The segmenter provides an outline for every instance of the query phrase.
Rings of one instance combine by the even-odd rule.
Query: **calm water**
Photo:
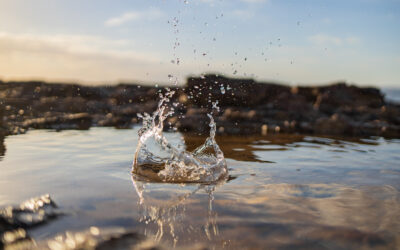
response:
[[[31,197],[49,193],[66,215],[41,227],[29,231],[30,235],[37,240],[46,239],[66,230],[79,231],[91,226],[108,227],[127,227],[153,237],[168,246],[187,246],[196,243],[218,248],[264,248],[345,249],[354,248],[395,249],[400,246],[400,140],[377,138],[351,140],[322,138],[308,136],[286,135],[259,137],[218,137],[217,140],[226,156],[230,175],[229,180],[211,186],[152,183],[142,183],[131,178],[131,165],[137,142],[137,129],[127,130],[118,130],[107,128],[94,128],[87,131],[70,131],[56,132],[41,130],[31,131],[26,134],[6,137],[4,142],[6,150],[4,156],[0,156],[0,207],[18,203]],[[184,139],[190,150],[203,142],[204,138],[185,135]],[[138,192],[143,191],[143,202],[139,202]],[[175,134],[170,138],[182,136]]]
[[[400,103],[400,88],[382,88],[381,90],[382,92],[385,96],[386,101],[388,101],[396,103]]]

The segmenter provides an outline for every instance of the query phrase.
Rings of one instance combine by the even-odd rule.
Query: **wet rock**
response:
[[[75,232],[67,232],[58,235],[51,239],[47,239],[39,241],[25,241],[23,243],[14,243],[10,245],[7,245],[7,249],[33,249],[56,250],[62,250],[85,249],[89,250],[124,249],[131,249],[144,250],[155,249],[153,250],[162,249],[171,249],[171,246],[162,245],[147,237],[134,231],[118,227],[106,228],[91,227],[85,231]],[[195,244],[189,247],[180,247],[176,249],[192,249],[196,250],[207,249],[206,247],[199,244]]]
[[[0,129],[3,128],[3,124],[4,110],[4,103],[3,105],[2,101],[0,101]]]
[[[4,157],[5,149],[4,140],[5,136],[7,133],[7,131],[4,125],[4,120],[3,122],[4,116],[4,106],[1,100],[0,103],[0,160],[3,155]]]
[[[387,104],[387,105],[381,107],[379,117],[383,120],[385,120],[392,124],[396,125],[400,125],[400,105],[391,104]]]
[[[231,108],[227,108],[222,115],[222,119],[229,121],[233,121],[237,122],[242,121],[246,121],[257,120],[261,118],[257,113],[255,110],[235,110]]]
[[[33,198],[22,203],[17,207],[8,207],[0,210],[0,218],[3,222],[2,226],[7,229],[8,228],[16,229],[19,228],[28,228],[36,226],[47,222],[52,219],[56,218],[59,214],[57,210],[57,206],[54,202],[49,195],[44,195],[39,197]]]
[[[6,245],[20,250],[24,245],[30,245],[30,239],[25,230],[34,227],[44,224],[56,218],[61,214],[57,209],[56,205],[49,195],[44,195],[39,197],[33,198],[22,203],[17,207],[7,207],[0,210],[0,248]]]
[[[314,107],[328,114],[332,114],[337,107],[344,106],[362,107],[375,108],[380,107],[384,105],[384,101],[383,96],[378,89],[372,88],[360,88],[353,86],[348,86],[344,83],[338,83],[333,85],[325,87],[321,87],[317,89],[318,93],[317,99],[315,103],[314,102]]]
[[[184,118],[177,120],[178,121],[176,124],[177,128],[182,131],[192,132],[196,132],[200,133],[204,132],[209,131],[209,119],[207,115],[209,111],[205,108],[189,108],[186,113]]]
[[[45,195],[31,199],[22,203],[16,207],[8,207],[0,210],[0,249],[47,249],[51,250],[68,249],[96,249],[100,250],[105,249],[170,249],[170,246],[161,245],[153,240],[141,234],[129,229],[118,227],[101,228],[95,227],[91,227],[86,230],[77,232],[65,232],[49,239],[37,240],[31,238],[28,234],[27,230],[34,227],[43,225],[61,215],[56,205],[49,195]],[[188,248],[180,248],[183,249],[206,249],[202,245],[195,245]]]
[[[37,247],[34,249],[99,249],[97,250],[106,249],[131,249],[135,248],[140,249],[140,245],[147,243],[150,249],[158,249],[156,244],[144,242],[146,239],[143,235],[120,228],[114,228],[102,229],[95,227],[91,227],[89,230],[81,232],[67,232],[57,236],[52,239],[38,243]]]
[[[97,120],[97,125],[100,126],[108,127],[123,128],[130,128],[132,124],[132,118],[128,117],[115,116],[111,113],[108,113],[108,114],[98,121]]]
[[[318,134],[325,135],[343,135],[352,134],[352,129],[348,121],[346,118],[337,114],[335,114],[330,117],[319,118],[316,122],[314,127],[314,132]]]
[[[3,155],[4,156],[6,149],[4,144],[5,132],[1,133],[3,132],[0,132],[0,161]]]
[[[57,116],[46,117],[30,119],[26,120],[22,123],[22,127],[26,128],[47,129],[54,129],[58,130],[65,129],[89,129],[92,124],[92,118],[89,114],[85,113],[79,113],[75,114],[68,114]]]
[[[96,227],[92,227],[88,230],[81,232],[67,232],[50,239],[39,241],[35,241],[30,238],[26,230],[38,226],[42,225],[58,217],[62,214],[57,210],[57,206],[48,194],[25,201],[16,207],[8,207],[0,210],[0,249],[93,249],[128,249],[132,248],[139,249],[158,249],[158,245],[148,239],[144,236],[134,232],[121,228],[114,228],[100,229]]]

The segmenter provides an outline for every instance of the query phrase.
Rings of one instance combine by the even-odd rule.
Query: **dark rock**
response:
[[[6,149],[4,144],[5,132],[0,132],[0,161],[3,155],[4,156]]]
[[[196,105],[206,107],[209,105],[209,96],[211,96],[213,100],[218,100],[221,107],[231,106],[252,107],[259,105],[264,104],[273,99],[279,94],[290,91],[290,87],[269,83],[258,83],[251,79],[232,79],[217,75],[206,75],[203,77],[198,78],[192,77],[188,78],[187,86],[185,92],[190,98],[191,102]]]
[[[380,107],[384,105],[384,101],[383,96],[378,89],[372,88],[360,88],[353,86],[348,86],[344,83],[338,83],[330,86],[318,88],[318,94],[316,102],[313,104],[316,108],[328,114],[332,114],[336,108],[342,106],[365,107],[372,108],[376,108]]]
[[[3,123],[4,111],[4,103],[3,105],[2,101],[0,101],[0,129],[4,128],[3,127]]]
[[[386,103],[380,91],[374,88],[361,88],[340,83],[318,87],[292,87],[270,83],[257,82],[251,79],[233,79],[218,75],[207,75],[200,77],[189,77],[186,88],[172,87],[176,93],[171,100],[176,114],[168,119],[165,129],[176,128],[181,131],[203,133],[209,130],[207,113],[211,113],[211,104],[218,99],[221,112],[213,114],[217,123],[218,133],[231,134],[258,134],[262,132],[261,126],[266,126],[268,132],[327,134],[340,134],[369,136],[373,135],[399,137],[400,117],[400,106],[392,103]],[[129,128],[138,122],[137,113],[151,113],[156,110],[160,93],[166,92],[163,88],[124,84],[113,86],[82,86],[75,84],[53,84],[31,81],[33,82],[3,82],[0,86],[0,118],[0,134],[12,134],[23,133],[30,128],[63,129],[86,129],[93,125],[98,126],[111,126],[119,128]]]
[[[315,133],[323,135],[351,135],[352,133],[352,129],[347,119],[344,117],[337,114],[335,114],[330,117],[326,117],[320,118],[316,121],[314,131]]]
[[[177,120],[176,124],[175,124],[180,131],[186,131],[184,132],[193,131],[199,133],[203,133],[209,131],[209,118],[207,117],[208,111],[206,108],[189,108],[186,113],[184,118]]]

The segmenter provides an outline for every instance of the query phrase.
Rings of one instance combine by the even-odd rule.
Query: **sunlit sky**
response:
[[[0,79],[41,79],[51,81],[76,81],[89,84],[126,82],[169,83],[168,74],[177,77],[182,83],[188,75],[209,72],[218,72],[228,76],[253,77],[261,81],[278,81],[290,84],[321,84],[341,80],[362,85],[367,85],[400,87],[400,0],[394,0],[187,0],[133,0],[129,1],[81,0],[37,0],[33,1],[13,0],[0,0]]]

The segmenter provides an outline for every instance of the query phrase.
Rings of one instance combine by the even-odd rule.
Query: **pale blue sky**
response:
[[[361,85],[400,86],[400,0],[308,0],[302,1],[290,0],[167,0],[123,1],[87,0],[37,0],[33,1],[11,0],[0,0],[0,79],[30,79],[61,80],[95,83],[126,81],[142,81],[152,83],[169,83],[168,75],[175,75],[182,83],[187,75],[208,72],[219,72],[230,76],[255,77],[259,80],[274,80],[292,84],[316,84],[342,80]],[[174,50],[175,40],[180,44]]]

